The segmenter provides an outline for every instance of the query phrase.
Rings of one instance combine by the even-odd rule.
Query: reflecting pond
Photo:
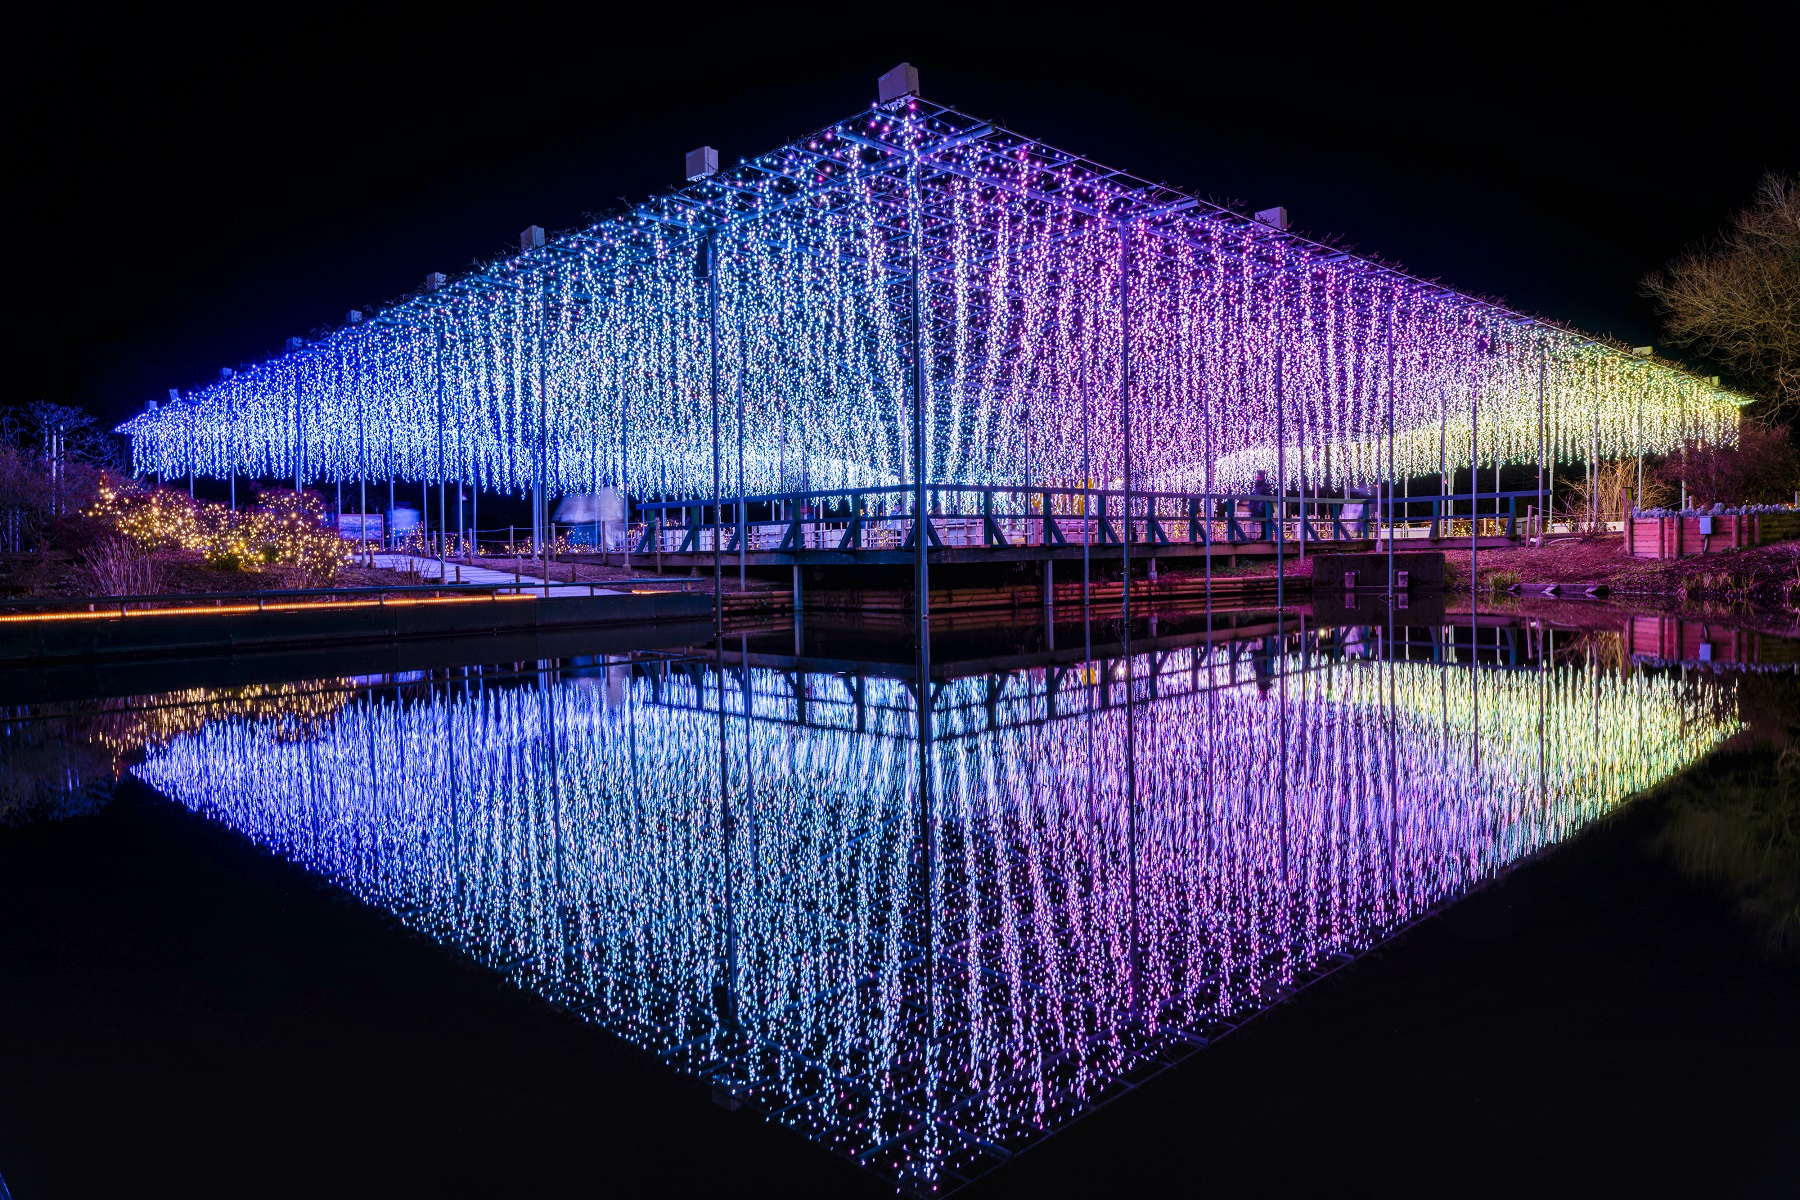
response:
[[[1462,626],[1317,626],[1302,617],[1239,612],[1211,619],[1043,630],[1025,643],[973,633],[916,656],[876,629],[748,629],[701,646],[208,689],[10,711],[2,784],[12,804],[79,805],[119,768],[536,993],[710,1083],[720,1103],[749,1106],[916,1193],[947,1192],[1193,1053],[1431,912],[1582,828],[1705,754],[1740,728],[1735,675],[1632,649],[1630,633],[1579,633],[1520,617]]]

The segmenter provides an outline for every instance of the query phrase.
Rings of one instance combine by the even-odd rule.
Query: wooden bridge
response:
[[[1436,548],[1453,537],[1453,525],[1473,521],[1478,546],[1514,545],[1523,524],[1535,529],[1537,491],[1483,492],[1413,498],[1161,492],[1133,492],[1128,507],[1122,490],[931,484],[923,528],[931,564],[1112,561],[1125,555],[1153,560],[1261,558],[1285,554],[1303,556],[1315,547],[1342,550],[1395,543],[1395,550]],[[910,509],[913,487],[896,486],[788,492],[728,499],[721,505],[693,498],[641,502],[622,549],[560,555],[566,561],[609,561],[643,569],[685,571],[724,561],[743,568],[902,565],[915,563],[920,522]],[[1455,544],[1468,544],[1469,536],[1457,531]],[[572,527],[578,539],[588,527]]]

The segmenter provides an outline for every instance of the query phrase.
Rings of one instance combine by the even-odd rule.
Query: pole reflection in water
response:
[[[996,677],[933,678],[928,720],[920,720],[918,679],[759,669],[741,652],[721,687],[718,655],[615,661],[598,671],[500,679],[478,673],[403,690],[365,691],[309,721],[231,711],[154,744],[136,773],[169,796],[336,882],[358,896],[914,1191],[948,1190],[1217,1037],[1441,904],[1563,838],[1702,755],[1739,727],[1731,681],[1571,664],[1522,669],[1355,659],[1341,630],[1194,646]]]

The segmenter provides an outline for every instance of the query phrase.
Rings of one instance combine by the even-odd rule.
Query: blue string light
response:
[[[1710,382],[1300,238],[954,112],[915,100],[892,112],[875,110],[401,303],[124,423],[138,472],[332,480],[453,480],[507,493],[530,489],[542,458],[550,490],[710,495],[709,338],[691,254],[707,230],[718,229],[721,379],[747,416],[742,471],[748,492],[896,484],[910,469],[909,274],[922,276],[929,480],[939,483],[1081,485],[1084,412],[1097,484],[1120,479],[1121,263],[1129,240],[1135,462],[1142,487],[1201,490],[1246,488],[1257,470],[1274,470],[1279,404],[1291,470],[1353,484],[1387,477],[1387,400],[1392,396],[1397,475],[1436,474],[1441,465],[1541,461],[1583,459],[1672,450],[1687,441],[1734,441],[1740,401]],[[1479,443],[1439,434],[1449,413],[1460,423],[1479,405]],[[441,452],[436,381],[446,382]],[[736,447],[726,447],[725,479],[737,479]],[[1285,364],[1280,398],[1272,374],[1278,349]]]

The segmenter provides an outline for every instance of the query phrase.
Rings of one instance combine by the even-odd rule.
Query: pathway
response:
[[[543,577],[527,573],[519,574],[450,560],[442,564],[443,573],[442,582],[453,585],[457,583],[491,586],[513,586],[516,579],[520,587],[541,594],[558,595],[621,594],[614,589],[586,583],[545,583]],[[426,583],[440,582],[440,560],[419,555],[400,553],[376,553],[371,556],[374,567],[405,572],[416,571]]]

